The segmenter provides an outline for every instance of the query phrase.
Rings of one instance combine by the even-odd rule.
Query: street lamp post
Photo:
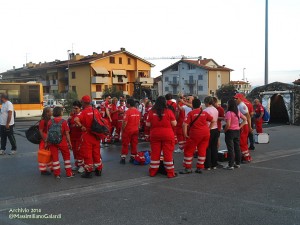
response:
[[[266,4],[265,21],[265,85],[269,84],[268,83],[268,0],[266,0]]]

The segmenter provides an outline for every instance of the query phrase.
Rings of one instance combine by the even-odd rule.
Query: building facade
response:
[[[151,78],[151,69],[154,65],[147,61],[125,50],[125,48],[122,48],[118,51],[113,51],[103,52],[100,54],[94,53],[88,56],[83,56],[79,54],[70,54],[69,60],[62,61],[56,60],[52,62],[35,64],[31,62],[21,68],[6,71],[8,72],[1,73],[3,81],[10,82],[22,82],[35,81],[43,84],[44,94],[67,93],[65,92],[73,91],[77,93],[79,98],[88,94],[94,99],[102,98],[103,93],[105,89],[115,86],[117,90],[121,90],[126,95],[133,95],[134,89],[134,84],[138,83],[147,88],[153,88],[153,78]]]
[[[250,93],[252,89],[251,84],[249,82],[241,81],[230,81],[230,84],[233,85],[238,92],[242,92],[246,94],[246,95]]]
[[[198,60],[190,60],[182,59],[161,71],[162,73],[162,81],[163,85],[162,90],[163,94],[171,93],[174,95],[182,94],[189,95],[194,95],[200,97],[201,99],[205,96],[210,95],[214,96],[217,89],[221,87],[224,84],[228,84],[230,81],[230,73],[232,69],[227,68],[224,66],[220,66],[212,59],[203,59],[199,58]]]

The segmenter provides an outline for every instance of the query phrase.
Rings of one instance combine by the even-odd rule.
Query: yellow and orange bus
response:
[[[17,118],[38,116],[41,116],[43,109],[43,88],[42,84],[38,83],[32,83],[28,82],[30,83],[0,83],[0,94],[7,94],[9,98],[9,100],[13,103],[15,112]]]

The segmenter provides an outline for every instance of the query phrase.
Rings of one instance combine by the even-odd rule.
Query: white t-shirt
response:
[[[12,115],[11,120],[9,125],[14,125],[14,112],[13,114],[14,110],[13,105],[10,101],[6,101],[8,102],[2,103],[0,120],[0,124],[6,126],[8,116],[8,112],[11,111],[12,111]]]
[[[211,115],[213,117],[213,121],[215,121],[214,126],[210,129],[217,129],[218,127],[217,128],[218,115],[218,111],[215,107],[211,106],[210,106],[206,108],[205,107],[204,111]],[[208,125],[210,125],[210,122],[208,122]]]
[[[192,108],[189,107],[185,105],[181,107],[184,109],[185,113],[185,117],[187,117],[188,113],[192,111]]]
[[[144,116],[145,112],[145,107],[144,103],[141,103],[138,108],[139,112],[141,112],[142,116]]]
[[[249,113],[249,112],[248,108],[244,102],[241,102],[238,106],[238,110],[244,115],[248,113]],[[240,119],[240,123],[244,120]],[[248,124],[247,120],[246,123],[247,124]]]

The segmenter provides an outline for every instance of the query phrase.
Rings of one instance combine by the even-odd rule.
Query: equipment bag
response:
[[[138,152],[134,159],[134,164],[137,165],[148,165],[150,163],[151,159],[150,160],[150,155],[149,151],[140,151],[142,152]]]
[[[221,162],[228,161],[228,150],[219,150],[218,153],[218,161]]]
[[[263,120],[263,122],[269,122],[270,118],[270,115],[266,108],[264,106],[264,114],[262,118]]]
[[[25,133],[27,140],[34,144],[40,144],[40,143],[42,139],[39,129],[39,125],[37,124],[40,122],[37,122],[37,123],[29,128]]]
[[[95,116],[94,109],[93,110],[93,120],[91,128],[92,133],[96,135],[105,134],[109,134],[109,130],[108,127],[103,119],[101,117],[100,121],[97,120]]]
[[[51,125],[48,132],[48,136],[47,141],[52,144],[60,144],[62,140],[62,123],[65,121],[62,119],[57,123],[56,123],[53,118],[51,121]]]
[[[269,134],[267,133],[257,133],[259,134],[255,134],[255,143],[258,144],[268,144],[269,142]]]
[[[38,162],[41,163],[47,164],[48,163],[52,161],[52,158],[51,151],[46,149],[39,149],[38,152]]]

